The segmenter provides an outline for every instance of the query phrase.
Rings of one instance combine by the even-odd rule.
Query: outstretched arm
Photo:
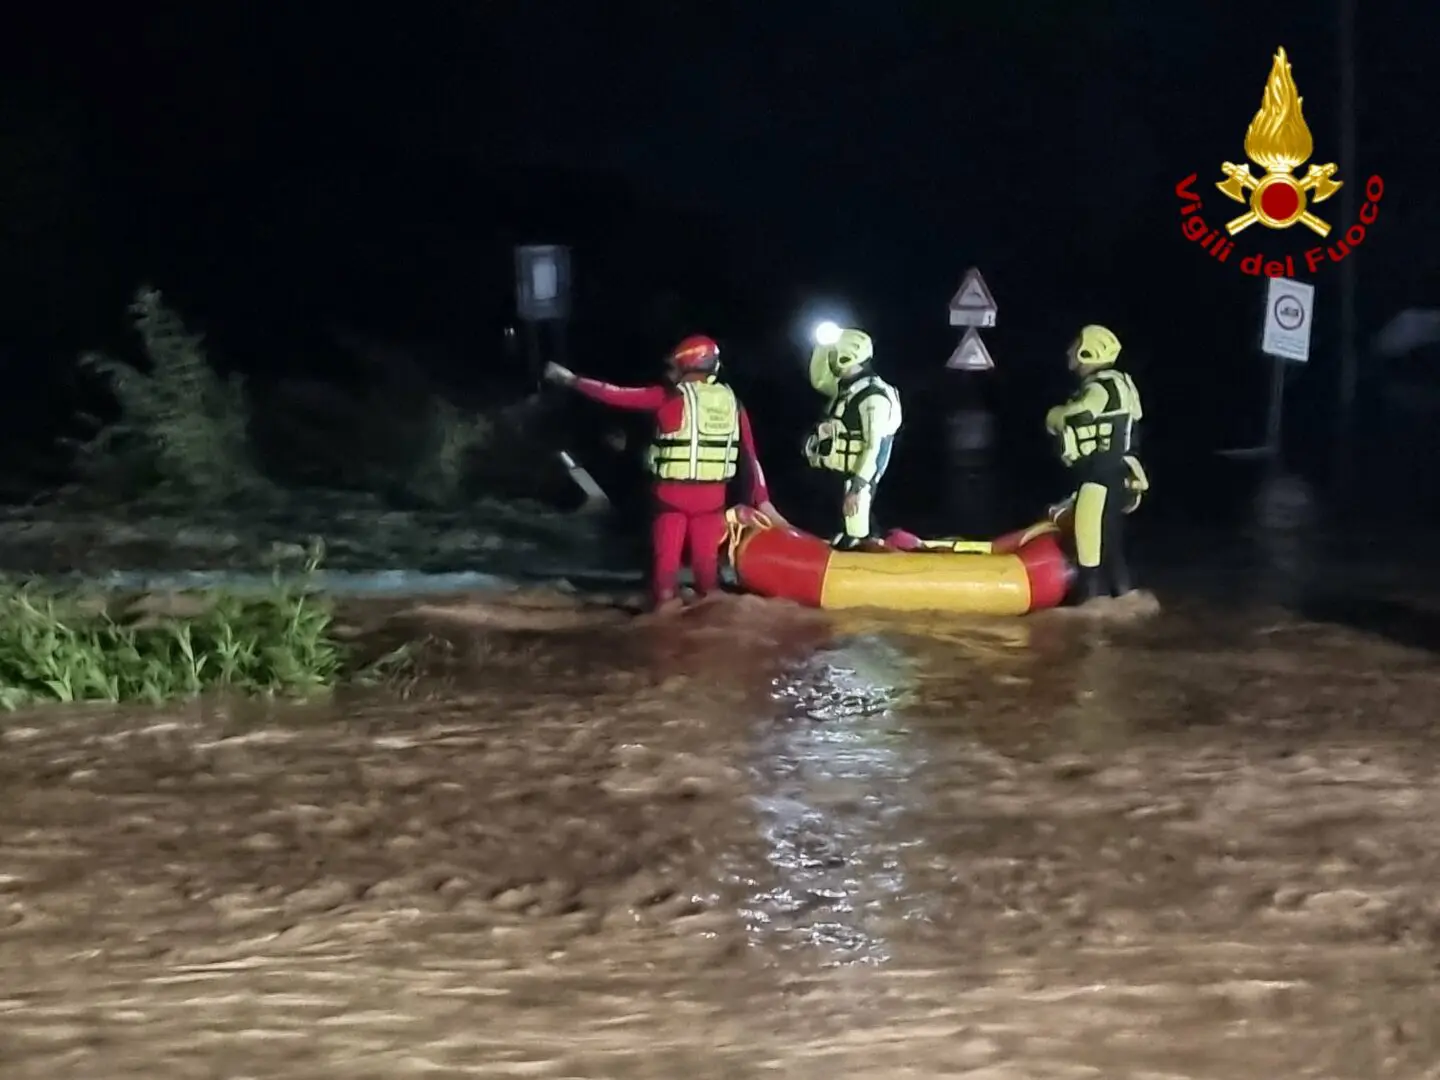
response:
[[[572,385],[575,390],[590,399],[611,407],[633,411],[656,412],[668,401],[671,392],[667,387],[660,385],[640,387],[624,387],[588,378],[578,377]]]
[[[567,368],[552,362],[546,366],[544,376],[549,381],[572,388],[586,397],[608,406],[632,411],[657,412],[670,398],[671,390],[662,384],[643,387],[624,387],[578,376]]]

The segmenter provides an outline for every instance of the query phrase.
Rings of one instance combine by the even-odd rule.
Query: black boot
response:
[[[834,537],[831,542],[832,549],[839,551],[852,551],[859,550],[866,544],[866,538],[854,537],[842,532]]]
[[[1099,567],[1092,568],[1078,567],[1076,575],[1075,584],[1071,594],[1072,604],[1079,605],[1105,595]]]
[[[1108,564],[1106,575],[1109,587],[1109,595],[1118,598],[1124,596],[1133,591],[1133,585],[1128,565],[1123,557],[1117,557]]]

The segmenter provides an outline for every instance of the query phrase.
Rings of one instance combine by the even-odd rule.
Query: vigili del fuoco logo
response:
[[[1365,242],[1366,228],[1376,221],[1385,186],[1380,176],[1372,175],[1364,183],[1365,200],[1354,223],[1332,237],[1332,225],[1310,207],[1326,203],[1347,181],[1336,178],[1337,164],[1310,164],[1304,178],[1295,176],[1295,170],[1309,161],[1314,151],[1313,140],[1283,46],[1276,52],[1260,106],[1244,135],[1245,156],[1264,173],[1258,176],[1248,165],[1223,162],[1219,169],[1225,178],[1214,185],[1224,196],[1249,208],[1217,229],[1202,217],[1203,202],[1193,188],[1199,176],[1193,173],[1176,185],[1183,235],[1220,263],[1231,263],[1237,244],[1233,239],[1257,224],[1279,232],[1300,224],[1325,242],[1304,250],[1299,259],[1311,275],[1328,263],[1339,263]],[[1297,272],[1297,253],[1268,251],[1258,247],[1234,261],[1245,274],[1293,278]]]

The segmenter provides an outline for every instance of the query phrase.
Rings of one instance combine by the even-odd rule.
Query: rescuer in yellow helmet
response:
[[[1072,513],[1076,557],[1080,572],[1077,594],[1082,601],[1105,595],[1120,596],[1133,590],[1123,548],[1123,518],[1137,508],[1150,483],[1136,454],[1143,409],[1133,378],[1115,367],[1122,347],[1114,332],[1103,326],[1086,325],[1067,351],[1069,368],[1079,379],[1079,388],[1069,400],[1047,411],[1046,430],[1055,438],[1062,462],[1071,470],[1076,482]]]
[[[843,530],[832,539],[832,545],[841,550],[859,549],[872,534],[871,511],[875,492],[888,467],[894,440],[903,422],[898,391],[873,371],[874,345],[869,335],[857,329],[842,329],[826,323],[817,333],[809,370],[811,385],[829,400],[824,416],[806,440],[805,453],[810,466],[844,476]]]

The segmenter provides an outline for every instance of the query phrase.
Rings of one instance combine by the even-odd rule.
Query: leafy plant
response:
[[[485,416],[465,413],[443,398],[435,397],[433,401],[426,449],[408,485],[411,491],[424,501],[437,506],[451,505],[459,500],[471,468],[472,456],[493,436],[493,422]]]
[[[300,484],[372,491],[430,507],[464,506],[471,489],[495,484],[538,459],[521,451],[501,462],[487,452],[502,438],[516,446],[532,434],[502,406],[477,413],[453,406],[420,370],[409,352],[347,341],[368,381],[363,391],[314,381],[290,380],[252,394],[241,377],[219,375],[207,357],[203,335],[191,332],[156,288],[139,289],[129,307],[146,359],[137,364],[96,352],[80,357],[81,369],[102,376],[114,396],[119,416],[107,424],[85,414],[77,418],[89,427],[89,438],[63,441],[74,453],[84,481],[74,492],[104,499],[161,496],[194,510],[210,511],[256,501],[247,496],[279,494],[269,477]]]
[[[80,357],[81,367],[106,377],[116,397],[121,416],[80,447],[82,467],[92,472],[120,465],[133,481],[142,479],[172,489],[197,502],[218,504],[265,486],[254,462],[249,439],[249,409],[243,381],[237,377],[222,378],[212,367],[205,353],[203,336],[189,332],[180,316],[164,304],[160,291],[146,287],[139,290],[129,309],[149,363],[148,371],[97,352]]]

